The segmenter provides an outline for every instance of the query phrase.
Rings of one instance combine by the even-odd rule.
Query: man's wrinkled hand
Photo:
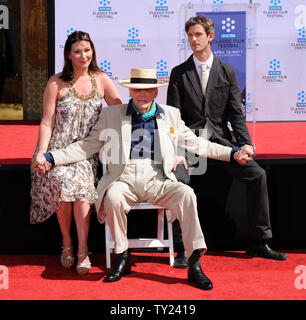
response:
[[[234,160],[236,160],[240,165],[244,165],[248,162],[253,160],[251,156],[247,153],[241,149],[241,150],[235,152],[234,155]]]
[[[241,151],[247,154],[251,157],[253,157],[255,155],[253,146],[245,144],[245,146],[244,144],[241,148]]]
[[[173,169],[174,172],[176,170],[177,166],[179,163],[183,163],[185,169],[188,170],[188,165],[185,157],[181,156],[176,156],[176,159]]]

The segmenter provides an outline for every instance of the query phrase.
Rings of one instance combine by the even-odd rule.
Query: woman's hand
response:
[[[39,153],[37,155],[32,158],[32,167],[34,172],[38,172],[44,174],[50,170],[52,166],[46,159],[43,154]]]

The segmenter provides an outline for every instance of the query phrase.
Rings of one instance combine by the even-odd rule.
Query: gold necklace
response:
[[[82,100],[88,100],[92,99],[95,95],[97,91],[96,90],[96,82],[95,78],[93,74],[90,74],[91,80],[91,82],[93,86],[92,94],[91,92],[89,95],[85,95],[79,94],[76,90],[73,85],[72,80],[69,81],[69,83],[71,87],[72,93],[78,98]]]

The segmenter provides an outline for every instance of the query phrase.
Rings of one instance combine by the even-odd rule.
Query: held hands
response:
[[[32,167],[34,172],[38,172],[42,174],[44,174],[50,170],[52,166],[46,159],[43,154],[38,154],[32,158]]]
[[[248,162],[253,160],[252,156],[245,151],[242,146],[241,150],[235,152],[234,155],[234,160],[236,160],[240,165],[244,165]]]
[[[247,154],[251,157],[254,157],[255,155],[253,146],[245,144],[245,146],[244,144],[241,148],[241,150]]]
[[[235,152],[234,155],[234,160],[236,160],[240,165],[244,165],[248,162],[253,160],[252,156],[254,155],[253,147],[248,145],[243,145],[245,146],[241,147],[241,150]],[[185,157],[181,156],[176,156],[176,160],[173,169],[173,171],[175,171],[179,163],[183,163],[186,170],[188,170],[188,165]]]
[[[244,165],[248,162],[253,160],[253,158],[255,155],[253,146],[245,144],[245,145],[242,146],[240,151],[238,151],[234,154],[234,158],[240,165]]]

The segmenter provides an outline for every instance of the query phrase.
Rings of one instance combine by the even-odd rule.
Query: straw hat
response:
[[[128,88],[137,89],[144,89],[157,88],[168,84],[165,82],[157,81],[156,73],[156,69],[131,69],[131,78],[129,78],[118,80],[118,83],[123,86]]]

